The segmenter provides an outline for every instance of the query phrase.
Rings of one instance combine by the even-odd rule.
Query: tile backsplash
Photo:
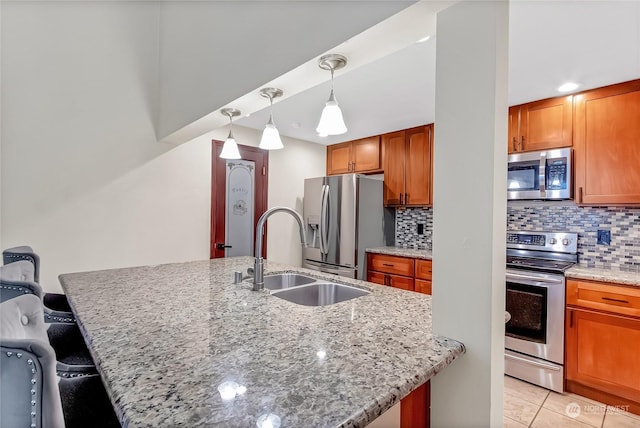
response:
[[[431,249],[432,241],[433,219],[432,214],[433,212],[431,208],[396,208],[396,221],[395,244],[396,246],[412,248],[427,249]],[[424,224],[424,232],[421,236],[417,232],[418,224]]]
[[[511,202],[507,209],[507,230],[558,231],[578,233],[578,251],[580,264],[592,267],[611,267],[640,272],[640,208],[618,207],[580,207],[571,202]],[[396,212],[396,245],[400,246],[422,248],[431,248],[432,240],[432,226],[433,212],[431,208],[399,208]],[[597,244],[598,229],[611,231],[611,245]],[[417,223],[424,223],[424,235],[417,235]]]

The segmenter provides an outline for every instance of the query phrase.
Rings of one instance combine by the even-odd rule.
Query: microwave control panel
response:
[[[547,176],[546,185],[549,190],[558,190],[567,188],[567,167],[566,158],[562,158],[558,159],[549,159],[547,162]]]

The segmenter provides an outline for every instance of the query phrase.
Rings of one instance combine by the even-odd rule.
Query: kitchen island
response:
[[[464,346],[455,340],[433,335],[431,331],[431,297],[285,265],[266,262],[265,274],[287,271],[349,284],[370,290],[370,294],[333,305],[313,307],[299,305],[271,295],[269,291],[252,291],[250,279],[236,286],[232,283],[234,271],[245,271],[254,261],[249,257],[231,258],[60,275],[60,279],[121,423],[126,427],[210,426],[253,427],[262,415],[273,414],[280,418],[282,427],[359,427],[368,424],[464,353]]]

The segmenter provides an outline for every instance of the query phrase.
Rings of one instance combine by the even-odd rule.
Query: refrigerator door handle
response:
[[[328,209],[329,185],[322,185],[321,213],[319,225],[320,241],[320,251],[323,255],[328,253],[328,213]]]

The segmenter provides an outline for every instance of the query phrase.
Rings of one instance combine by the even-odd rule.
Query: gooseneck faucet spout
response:
[[[301,244],[303,247],[307,247],[307,242],[303,219],[301,215],[293,209],[286,207],[273,207],[262,214],[258,221],[256,228],[255,253],[254,272],[254,281],[253,290],[258,291],[264,289],[264,260],[261,255],[262,247],[262,240],[264,225],[268,217],[277,212],[286,212],[295,218],[298,221]]]

